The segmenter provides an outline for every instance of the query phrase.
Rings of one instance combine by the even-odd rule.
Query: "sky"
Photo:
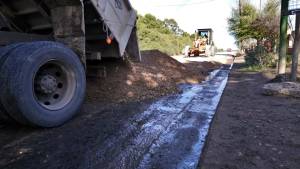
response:
[[[231,9],[237,6],[237,0],[130,0],[134,8],[142,15],[149,13],[161,19],[170,18],[174,18],[177,22],[179,24],[180,28],[189,33],[194,33],[195,29],[208,28],[212,28],[214,32],[213,38],[216,45],[219,48],[227,49],[228,48],[236,49],[235,41],[233,37],[229,35],[228,30],[227,18],[231,17]],[[260,1],[258,0],[250,0],[259,8]],[[267,0],[262,0],[263,3]]]

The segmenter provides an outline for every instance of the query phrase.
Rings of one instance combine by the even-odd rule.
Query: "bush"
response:
[[[193,39],[191,38],[192,36],[187,33],[182,31],[178,26],[175,20],[169,19],[167,19],[163,21],[158,19],[152,15],[148,14],[144,15],[146,16],[139,16],[139,18],[137,24],[139,40],[141,50],[151,50],[156,49],[168,54],[171,55],[179,54],[186,45],[190,45],[191,46]]]
[[[259,62],[256,56],[256,54],[254,50],[253,51],[251,50],[252,51],[247,51],[245,58],[245,61],[248,66],[257,65],[258,65],[258,61]]]
[[[286,62],[287,60],[287,65],[291,65],[292,63],[292,55],[287,54],[289,55],[287,55],[287,59]]]
[[[276,56],[274,53],[268,52],[267,51],[264,47],[265,46],[258,45],[255,49],[246,51],[246,53],[245,60],[247,65],[250,66],[268,67],[271,67],[275,65],[276,63],[276,59],[275,61]]]

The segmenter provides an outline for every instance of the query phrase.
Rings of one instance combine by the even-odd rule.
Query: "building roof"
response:
[[[196,29],[199,31],[203,32],[208,31],[212,32],[214,31],[210,28],[205,28],[207,29]]]

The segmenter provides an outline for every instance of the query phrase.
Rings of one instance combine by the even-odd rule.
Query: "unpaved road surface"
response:
[[[261,87],[270,80],[273,71],[268,71],[263,73],[255,72],[244,72],[240,69],[242,65],[236,65],[231,74],[217,112],[213,121],[202,157],[199,168],[204,169],[300,169],[300,100],[286,97],[281,97],[265,96],[261,94]]]
[[[196,168],[207,131],[228,78],[229,66],[224,66],[221,70],[215,71],[203,84],[185,84],[181,85],[182,92],[156,100],[118,104],[106,105],[85,103],[81,112],[75,119],[65,125],[58,128],[50,129],[38,129],[0,123],[0,168],[11,169],[37,168],[48,169],[58,168],[67,169],[81,169],[122,168],[127,169],[138,168],[142,169],[147,168],[160,168],[164,169],[185,168]]]
[[[156,50],[150,50],[141,52],[143,58],[141,62],[134,62],[130,60],[102,59],[101,62],[93,62],[92,64],[101,68],[98,72],[93,69],[87,72],[99,73],[103,77],[92,78],[88,78],[87,102],[91,103],[92,102],[96,104],[100,102],[112,102],[116,103],[133,102],[139,101],[147,99],[152,99],[176,93],[178,93],[178,84],[185,83],[193,84],[195,83],[199,83],[205,79],[205,78],[212,70],[217,69],[221,66],[219,63],[200,60],[182,63],[166,54]],[[187,60],[183,56],[179,56],[180,60]],[[221,60],[219,56],[214,59]],[[202,57],[198,57],[194,59],[199,59]]]

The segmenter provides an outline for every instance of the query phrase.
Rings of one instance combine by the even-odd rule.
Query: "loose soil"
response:
[[[122,153],[125,147],[133,146],[131,140],[142,131],[141,129],[148,119],[136,122],[133,117],[139,117],[140,114],[148,109],[151,104],[156,100],[154,97],[159,97],[166,94],[179,91],[176,85],[179,83],[194,83],[202,81],[211,69],[217,68],[220,65],[203,62],[198,64],[193,63],[182,64],[162,53],[158,51],[147,51],[143,53],[143,62],[139,63],[128,61],[106,61],[99,66],[106,66],[106,78],[103,77],[98,79],[89,78],[87,88],[88,95],[82,108],[78,115],[62,126],[50,129],[32,128],[12,123],[6,123],[0,120],[0,168],[11,169],[38,168],[49,169],[58,168],[67,169],[76,168],[83,169],[92,168],[91,164],[98,166],[96,168],[109,168],[108,165],[113,165],[111,159]],[[133,163],[139,161],[136,159],[131,161]],[[146,141],[142,141],[138,143],[141,145]],[[122,104],[116,103],[117,102],[122,102]]]
[[[89,78],[88,82],[90,85],[87,92],[87,100],[94,103],[97,102],[126,102],[139,101],[147,99],[157,98],[166,95],[178,92],[178,84],[183,83],[199,83],[205,79],[209,72],[221,66],[218,63],[206,62],[197,63],[191,62],[184,64],[181,63],[169,56],[157,50],[151,50],[142,52],[142,62],[135,62],[128,60],[104,60],[97,65],[100,69],[105,70],[105,76],[94,78]]]
[[[236,65],[232,73],[224,93],[217,112],[212,124],[206,144],[204,149],[199,168],[204,169],[296,169],[300,169],[300,100],[292,98],[284,97],[265,96],[261,94],[263,85],[268,82],[274,77],[274,70],[269,70],[262,73],[256,72],[245,72],[240,70],[242,65]]]

